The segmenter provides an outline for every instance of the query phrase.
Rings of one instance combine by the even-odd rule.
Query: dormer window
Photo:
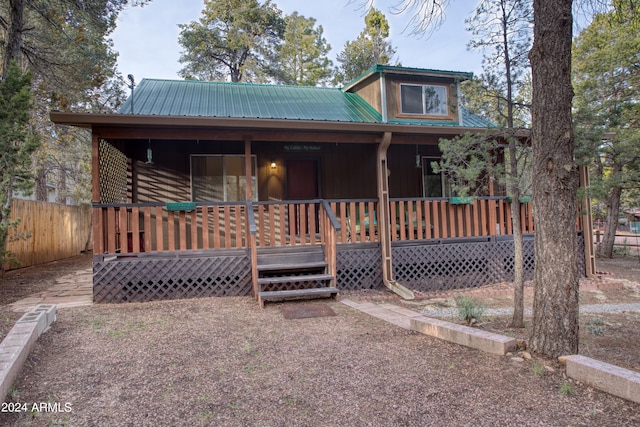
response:
[[[404,84],[400,84],[401,110],[401,114],[431,116],[446,117],[449,115],[448,102],[448,93],[447,86],[442,85],[420,84]]]

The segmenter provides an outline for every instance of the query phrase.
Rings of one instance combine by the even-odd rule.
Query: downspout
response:
[[[415,298],[413,292],[404,286],[396,282],[393,278],[392,258],[391,247],[390,222],[388,181],[387,168],[387,150],[391,142],[392,132],[385,132],[378,146],[377,153],[377,184],[379,204],[378,213],[378,219],[382,259],[382,270],[383,282],[386,287],[392,291],[405,299],[410,300]]]

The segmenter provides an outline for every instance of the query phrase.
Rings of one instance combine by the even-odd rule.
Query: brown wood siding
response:
[[[195,154],[244,154],[244,143],[234,142],[186,141],[151,140],[152,158],[153,164],[146,164],[149,140],[129,140],[127,141],[117,141],[117,145],[133,163],[129,177],[128,188],[131,195],[129,200],[135,203],[166,202],[175,202],[191,200],[190,169],[190,155]]]
[[[367,80],[367,84],[357,88],[357,94],[362,97],[365,101],[380,113],[382,113],[382,107],[381,96],[380,83],[378,78],[373,80]]]
[[[422,164],[416,167],[416,145],[390,145],[388,152],[388,163],[390,172],[389,179],[389,189],[391,198],[406,198],[423,197],[422,182]],[[424,156],[439,158],[441,155],[437,145],[437,141],[432,141],[435,143],[428,145],[417,145],[417,151],[421,163]]]
[[[286,161],[292,159],[317,159],[319,163],[320,198],[331,199],[358,198],[377,198],[375,176],[376,144],[322,143],[300,143],[300,145],[312,145],[311,150],[295,152],[285,150],[285,145],[296,145],[296,143],[265,142],[253,141],[251,147],[252,154],[256,155],[258,188],[258,201],[284,200],[286,196]],[[244,154],[243,142],[177,141],[151,141],[153,164],[146,164],[146,152],[149,141],[137,140],[119,144],[126,155],[134,161],[128,184],[132,203],[173,202],[191,200],[190,171],[190,155],[195,154]],[[415,166],[416,144],[408,144],[415,140],[400,140],[400,144],[389,147],[390,197],[422,197],[421,168]],[[438,156],[437,139],[433,137],[416,138],[415,143],[430,144],[417,146],[420,156]],[[270,167],[273,161],[276,168]]]
[[[416,167],[415,160],[416,151],[415,146],[407,145],[390,145],[387,155],[390,174],[389,177],[389,194],[391,198],[401,198],[422,197],[421,170],[421,166]]]
[[[340,144],[328,146],[322,163],[322,179],[323,197],[329,199],[358,198],[375,198],[377,193],[375,176],[376,146],[372,145]]]
[[[319,147],[318,151],[287,152],[284,149],[285,143],[253,143],[252,152],[257,155],[258,171],[258,184],[259,200],[284,200],[286,193],[285,189],[286,175],[286,161],[294,159],[316,159],[319,163],[319,174],[320,192],[319,197],[328,199],[351,198],[376,198],[375,175],[375,152],[376,146],[372,144],[313,144]],[[276,167],[272,169],[271,162],[275,162]]]

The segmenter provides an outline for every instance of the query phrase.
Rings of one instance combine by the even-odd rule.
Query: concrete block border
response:
[[[503,355],[516,349],[517,340],[509,337],[425,316],[412,310],[390,304],[376,304],[369,302],[359,303],[345,298],[342,303],[348,306],[403,328],[408,329],[451,342],[498,355]],[[580,355],[571,355],[559,357],[560,363],[566,365],[566,375],[607,393],[635,402],[640,403],[640,373]]]
[[[516,349],[516,339],[466,326],[448,322],[439,319],[422,316],[410,318],[411,329],[421,333],[451,342],[494,354],[503,355]]]
[[[33,346],[38,338],[56,319],[56,306],[48,304],[41,304],[35,306],[21,317],[7,335],[0,345],[0,397],[4,400],[11,386],[19,374]]]
[[[638,403],[640,403],[640,373],[623,368],[581,355],[564,356],[563,359],[566,363],[566,372],[568,377],[578,380],[595,388],[616,396]]]

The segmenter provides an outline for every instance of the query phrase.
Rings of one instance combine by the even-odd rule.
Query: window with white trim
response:
[[[408,84],[400,84],[401,114],[433,116],[440,116],[444,117],[449,115],[448,102],[448,91],[447,86],[441,85],[430,85]]]
[[[192,201],[196,202],[219,201],[246,201],[245,155],[191,155],[191,183]],[[251,180],[253,200],[257,202],[256,155],[251,155]]]

